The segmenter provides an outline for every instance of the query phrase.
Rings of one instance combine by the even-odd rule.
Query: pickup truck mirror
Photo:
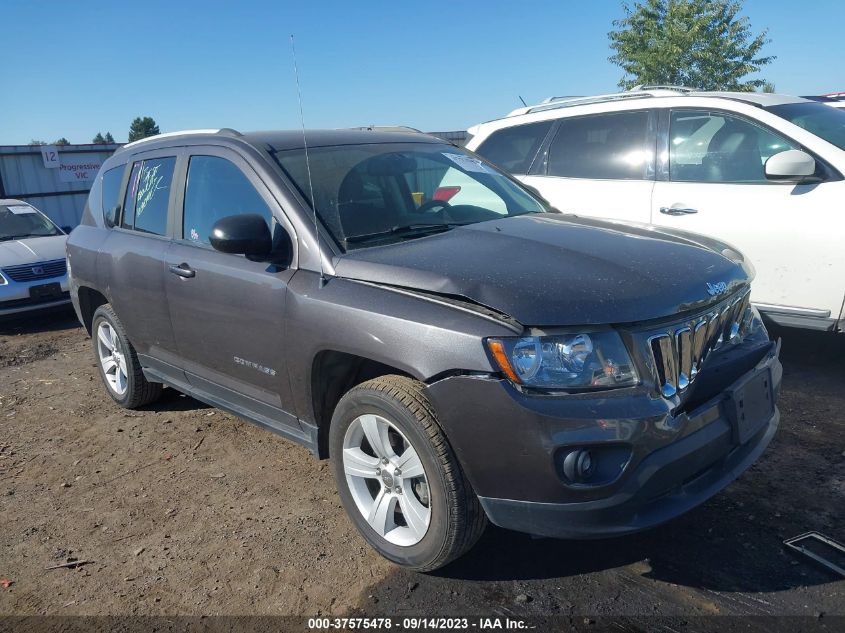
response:
[[[210,243],[213,248],[222,252],[234,254],[242,254],[251,259],[260,260],[266,258],[272,251],[272,238],[266,220],[260,214],[240,214],[224,217],[217,221],[213,226],[210,237]]]
[[[814,158],[805,152],[798,150],[787,150],[773,155],[765,162],[765,177],[771,180],[795,180],[802,181],[806,180],[814,175],[816,170],[816,162]]]

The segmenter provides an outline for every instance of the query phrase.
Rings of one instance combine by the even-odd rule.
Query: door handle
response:
[[[697,209],[692,208],[680,207],[676,207],[660,207],[659,211],[663,214],[677,216],[685,215],[694,214],[698,213]]]
[[[169,271],[174,274],[183,278],[191,278],[195,277],[196,273],[195,269],[190,268],[187,263],[183,263],[178,265],[169,265]]]

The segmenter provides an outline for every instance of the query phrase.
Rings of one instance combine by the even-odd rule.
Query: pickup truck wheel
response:
[[[92,323],[92,337],[97,364],[102,379],[110,396],[122,407],[132,409],[152,403],[159,398],[162,390],[162,384],[146,381],[134,348],[126,336],[123,326],[109,304],[104,304],[95,311]]]
[[[443,566],[468,551],[480,537],[486,525],[486,516],[438,424],[433,407],[426,397],[423,384],[402,376],[383,376],[358,385],[344,395],[336,407],[329,432],[330,452],[334,474],[342,504],[364,538],[383,556],[401,565],[420,571],[430,571]]]

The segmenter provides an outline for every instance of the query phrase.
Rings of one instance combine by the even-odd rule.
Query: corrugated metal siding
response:
[[[86,200],[90,184],[85,182],[65,182],[61,180],[57,168],[45,169],[39,146],[0,146],[0,181],[2,185],[2,197],[22,199],[34,205],[61,226],[74,227],[79,223]],[[115,144],[107,145],[71,145],[58,147],[59,158],[75,162],[103,162],[121,145]]]
[[[429,132],[429,134],[450,142],[453,142],[458,145],[462,146],[470,135],[465,131],[445,131],[443,132]]]

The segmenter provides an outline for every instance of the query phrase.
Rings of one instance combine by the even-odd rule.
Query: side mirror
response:
[[[272,251],[272,238],[265,219],[260,214],[243,214],[228,216],[220,219],[213,226],[210,237],[210,243],[213,248],[222,252],[234,254],[242,254],[251,259],[265,259]]]
[[[799,150],[788,150],[772,155],[765,163],[765,177],[772,180],[803,180],[814,175],[816,170],[816,161],[808,154]]]

